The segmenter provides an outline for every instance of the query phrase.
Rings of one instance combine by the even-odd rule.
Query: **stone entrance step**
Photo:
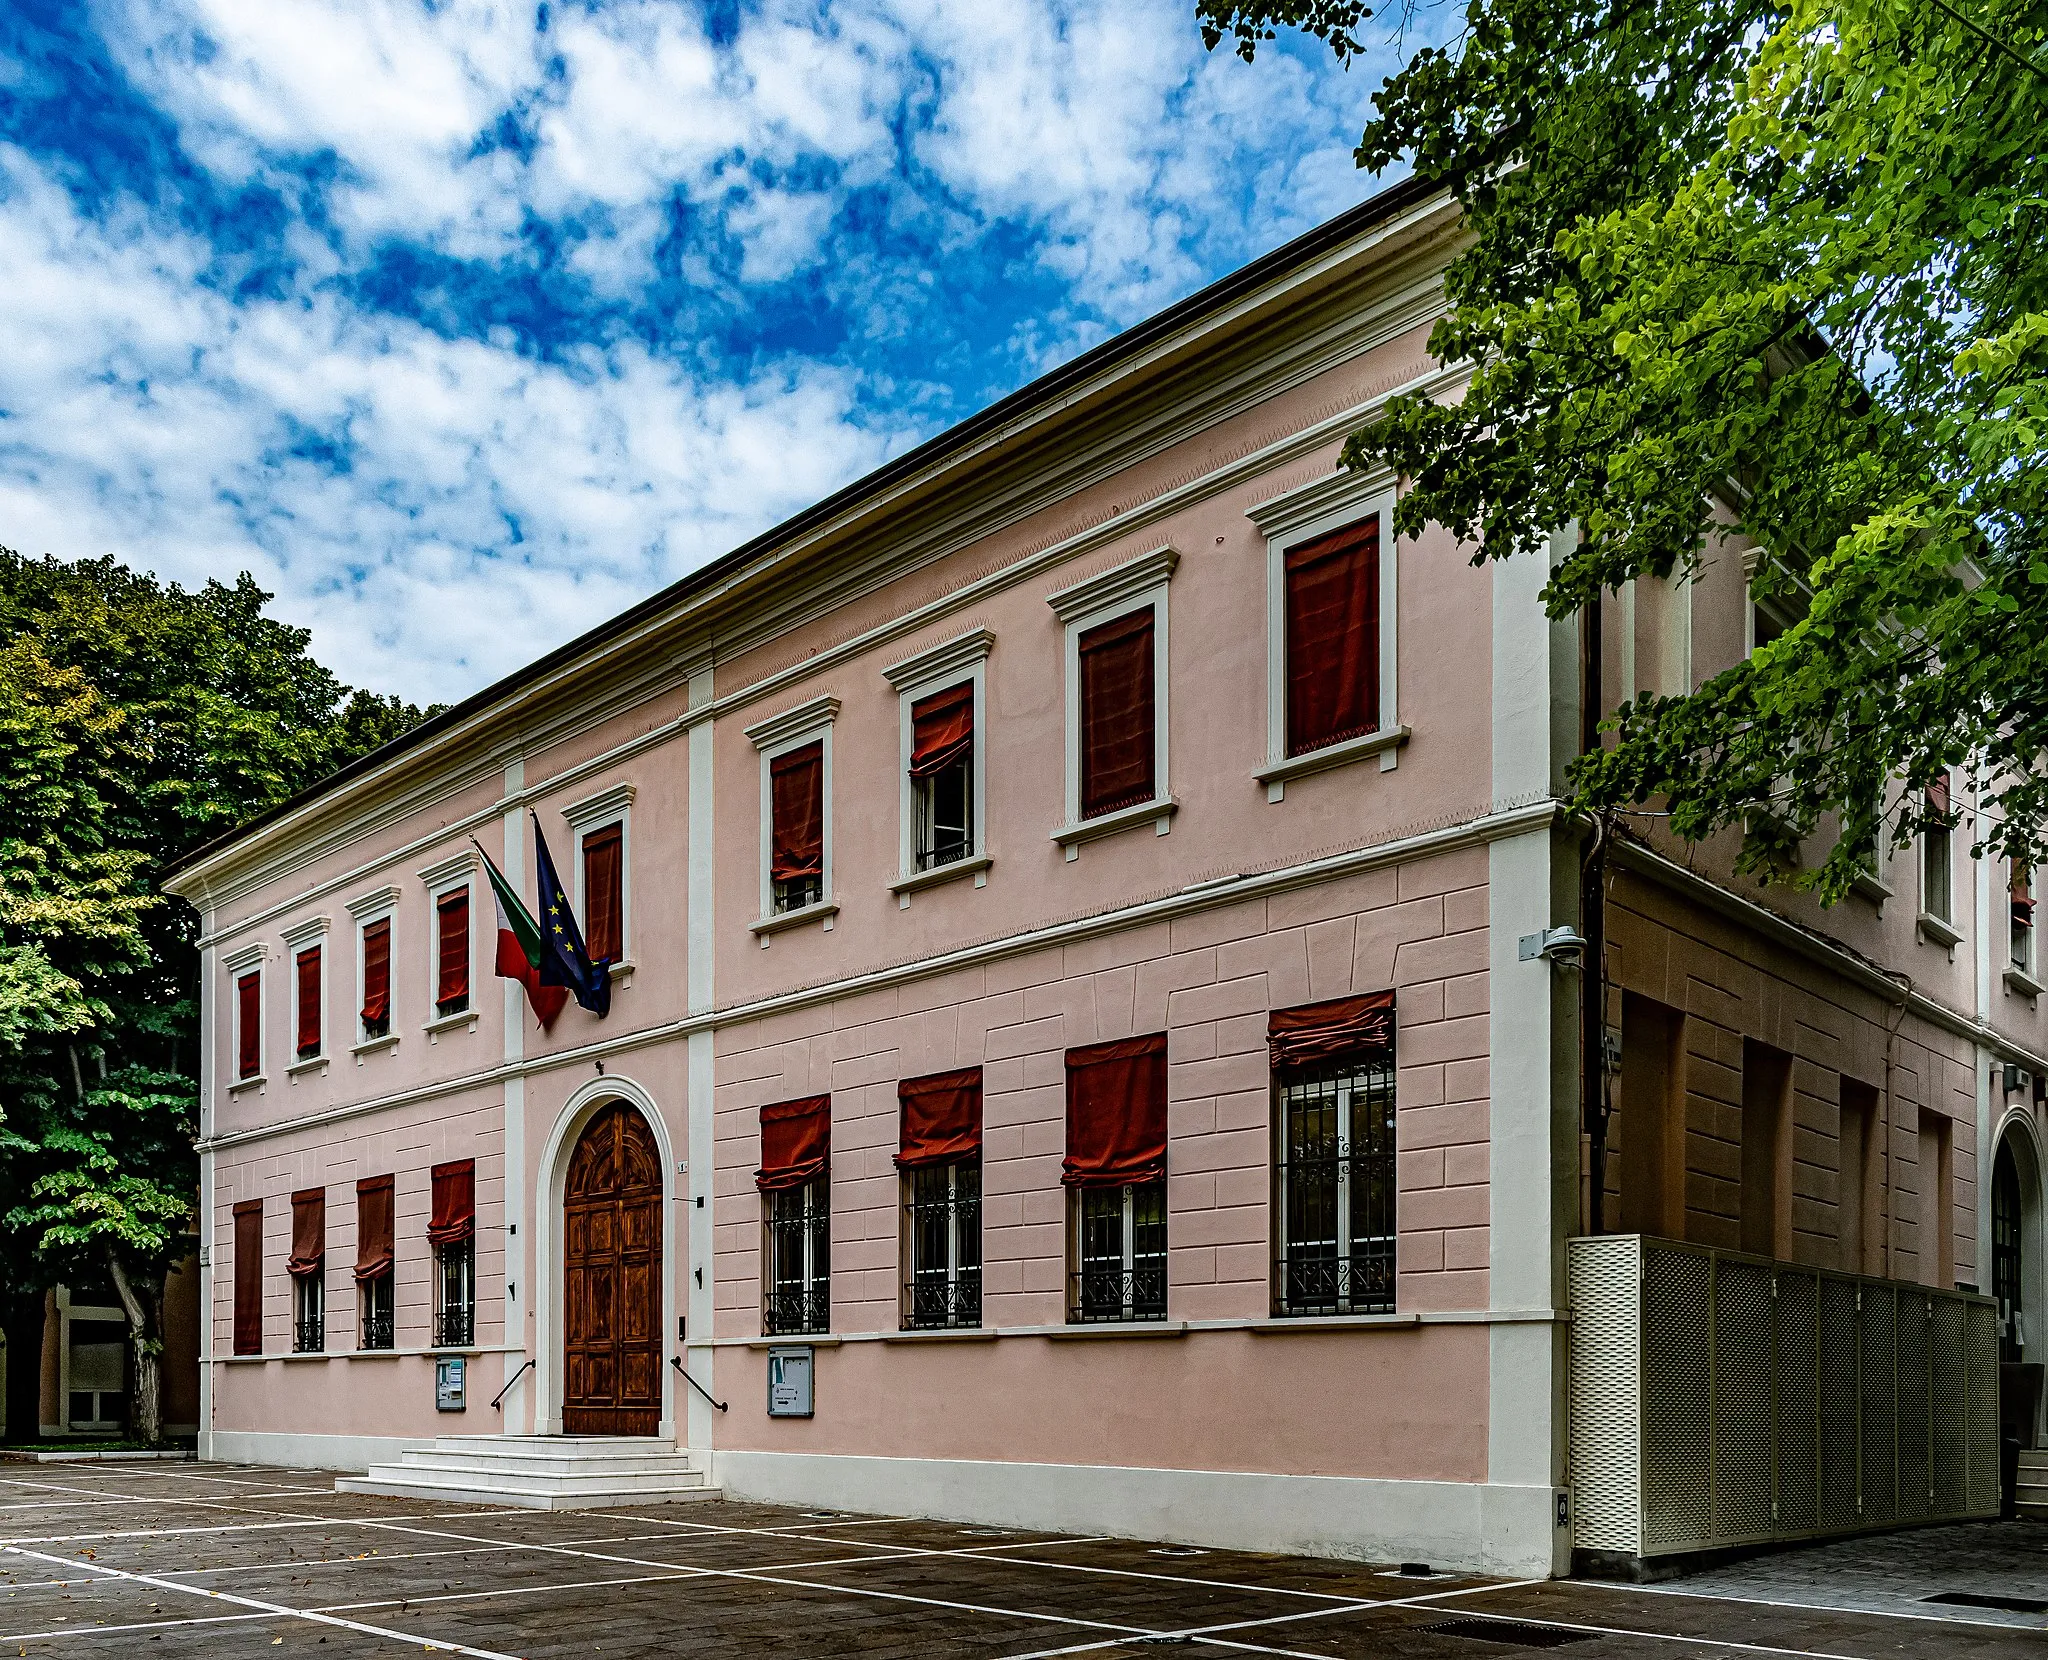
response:
[[[373,1464],[364,1475],[339,1478],[336,1490],[375,1495],[553,1510],[667,1503],[722,1497],[690,1454],[657,1437],[542,1436],[446,1436],[402,1450],[396,1463]]]
[[[2048,1520],[2048,1451],[2023,1451],[2019,1453],[2016,1492],[2016,1506],[2019,1516]]]

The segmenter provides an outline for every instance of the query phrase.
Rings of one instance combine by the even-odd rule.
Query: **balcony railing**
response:
[[[294,1324],[294,1351],[300,1353],[317,1353],[324,1350],[324,1316],[317,1315],[296,1320]]]
[[[442,1348],[458,1348],[470,1346],[474,1340],[474,1310],[470,1305],[449,1305],[436,1311],[434,1325],[434,1346]]]
[[[394,1334],[393,1319],[390,1309],[372,1310],[363,1316],[362,1348],[366,1350],[388,1350],[394,1347]]]
[[[908,1287],[907,1328],[913,1330],[975,1328],[981,1324],[981,1289],[979,1268],[961,1271],[954,1279],[938,1273],[914,1276]]]
[[[764,1309],[764,1329],[767,1336],[822,1334],[830,1330],[830,1297],[828,1284],[811,1287],[793,1285],[773,1287],[767,1294]]]
[[[1163,1319],[1166,1311],[1166,1271],[1163,1264],[1126,1271],[1119,1267],[1084,1268],[1071,1276],[1070,1297],[1070,1320],[1077,1323]]]
[[[1996,1308],[1990,1299],[1632,1235],[1574,1239],[1567,1248],[1570,1325],[1570,1474],[1576,1548],[1631,1558],[1843,1534],[1932,1521],[1994,1517],[1999,1510]]]

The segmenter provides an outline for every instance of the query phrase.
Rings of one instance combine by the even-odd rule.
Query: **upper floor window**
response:
[[[260,968],[250,968],[234,977],[236,1081],[256,1079],[262,1073],[262,972]]]
[[[2013,967],[2029,974],[2033,972],[2035,964],[2034,925],[2035,899],[2032,891],[2033,869],[2015,860],[2010,867],[2009,903],[2010,907],[2010,962]]]
[[[904,1249],[906,1271],[903,1323],[908,1330],[980,1326],[982,1281],[981,1186],[982,1072],[977,1067],[900,1082],[900,1142],[896,1160],[904,1184]]]
[[[436,936],[435,1005],[436,1016],[445,1017],[466,1012],[471,1004],[471,890],[467,884],[439,895],[435,902]]]
[[[562,810],[577,841],[578,905],[583,919],[586,950],[593,963],[624,964],[630,960],[629,907],[630,811],[635,792],[632,785],[624,782]]]
[[[932,876],[975,873],[980,886],[987,865],[984,824],[985,764],[982,714],[985,692],[984,666],[995,637],[986,630],[975,630],[885,669],[884,676],[899,693],[903,786],[900,807],[903,832],[900,877],[893,885],[905,907],[912,889],[928,885]]]
[[[1066,1057],[1068,1143],[1061,1182],[1070,1192],[1069,1320],[1085,1322],[1164,1318],[1166,1307],[1167,1038],[1161,1033],[1070,1050]]]
[[[831,733],[839,705],[836,697],[824,696],[745,729],[762,756],[762,918],[753,927],[765,935],[780,916],[806,920],[818,916],[831,927]]]
[[[1083,840],[1149,821],[1164,835],[1177,805],[1168,792],[1168,646],[1167,589],[1178,555],[1163,548],[1052,595],[1048,600],[1065,625],[1067,710],[1066,823],[1053,834],[1074,859]]]
[[[1929,788],[1926,795],[1927,821],[1921,833],[1921,909],[1923,914],[1944,923],[1952,922],[1953,825],[1950,775],[1944,770]]]
[[[827,1332],[830,1328],[830,1096],[816,1096],[764,1106],[760,1113],[761,1161],[756,1183],[763,1196],[765,1232],[763,1331],[770,1336]]]
[[[298,1060],[316,1059],[322,1052],[323,1038],[322,1026],[323,992],[322,945],[314,944],[297,951],[294,958],[295,994],[295,1055]]]
[[[358,1044],[382,1042],[392,1036],[392,982],[395,912],[399,889],[388,886],[349,902],[348,908],[356,924],[357,984],[359,988],[358,1021]]]
[[[1391,1312],[1395,1302],[1395,1093],[1393,993],[1382,992],[1272,1013],[1268,1029],[1275,1084],[1274,1312],[1280,1316]]]

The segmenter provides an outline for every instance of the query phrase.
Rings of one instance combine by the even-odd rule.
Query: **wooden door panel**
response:
[[[660,1160],[652,1132],[637,1111],[617,1101],[600,1110],[585,1129],[571,1157],[564,1209],[565,1363],[564,1428],[567,1433],[647,1435],[658,1430],[662,1389],[662,1197]]]

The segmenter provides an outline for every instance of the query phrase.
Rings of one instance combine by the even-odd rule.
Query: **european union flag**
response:
[[[609,962],[592,963],[543,834],[538,815],[534,813],[539,914],[542,948],[539,978],[541,984],[565,987],[580,1005],[601,1018],[608,1014],[610,989]]]

